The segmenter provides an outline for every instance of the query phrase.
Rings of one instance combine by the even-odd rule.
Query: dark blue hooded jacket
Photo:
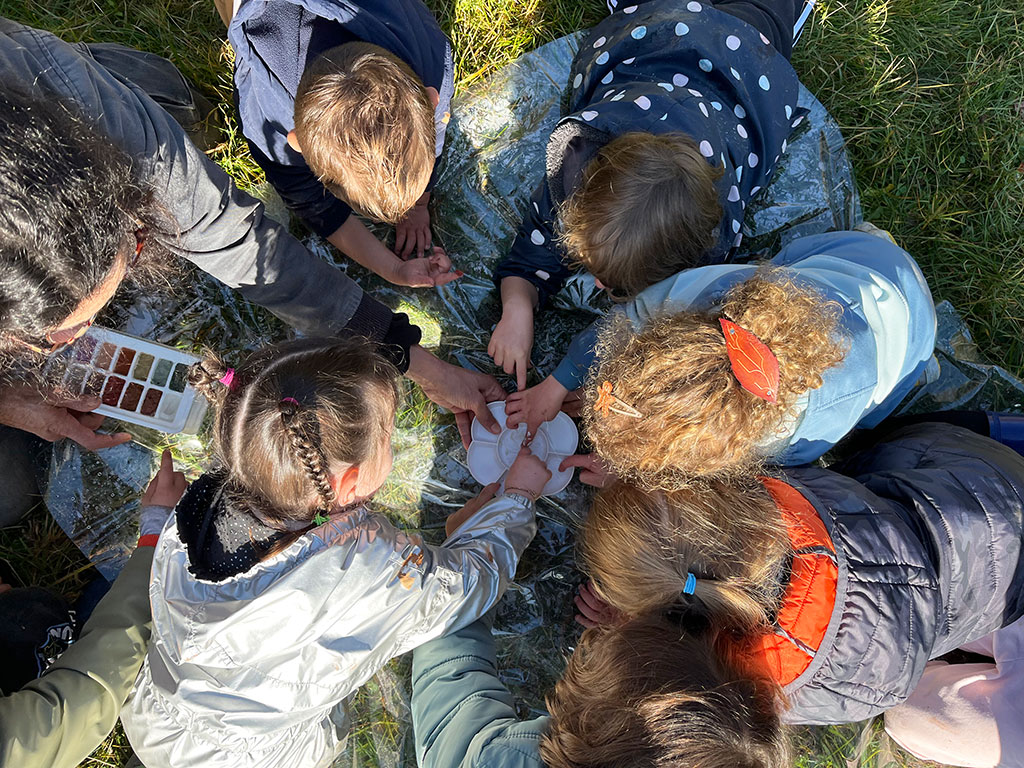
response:
[[[552,132],[547,151],[547,173],[534,194],[511,250],[495,271],[496,282],[509,275],[525,278],[537,288],[542,302],[562,288],[569,274],[556,234],[556,208],[574,191],[584,167],[604,144],[623,133],[641,131],[657,134],[684,132],[694,139],[708,162],[725,170],[718,184],[723,215],[716,244],[704,257],[704,263],[721,263],[735,256],[742,239],[740,229],[747,203],[767,184],[794,126],[803,118],[796,106],[799,86],[795,71],[764,34],[734,14],[694,0],[651,0],[618,10],[590,30],[582,40],[570,73],[568,111]]]
[[[287,145],[287,133],[294,128],[294,102],[297,88],[308,63],[325,51],[342,44],[360,41],[380,46],[406,62],[427,87],[434,87],[442,97],[434,114],[440,153],[453,87],[453,71],[448,41],[422,0],[378,0],[372,3],[359,0],[243,0],[230,24],[228,36],[235,53],[235,87],[242,127],[252,155],[289,208],[321,236],[329,236],[347,220],[352,208],[332,195],[321,183],[300,154]]]

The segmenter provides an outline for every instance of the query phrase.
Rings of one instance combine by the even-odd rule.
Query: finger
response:
[[[468,449],[472,440],[471,426],[472,424],[472,414],[466,411],[455,412],[456,425],[458,429],[464,448]]]
[[[591,460],[589,454],[579,454],[568,456],[564,459],[559,466],[559,471],[564,471],[571,467],[589,468]]]
[[[606,608],[604,601],[599,598],[598,596],[588,589],[580,589],[579,598],[595,613],[601,613]]]
[[[430,262],[434,265],[441,271],[445,272],[449,271],[452,267],[450,259],[442,248],[434,248],[432,253],[430,255]],[[461,274],[461,271],[455,270],[460,274]]]
[[[606,483],[606,477],[602,474],[587,470],[580,471],[579,478],[580,482],[595,488],[604,488]]]
[[[162,452],[161,459],[161,465],[159,471],[160,474],[174,475],[173,464],[173,458],[170,449],[166,449]]]
[[[99,434],[85,427],[72,417],[68,416],[64,435],[88,450],[96,451],[122,444],[132,440],[131,435],[127,433]]]
[[[79,396],[81,397],[63,398],[58,398],[52,401],[49,401],[51,405],[63,407],[85,413],[91,412],[101,405],[101,398],[98,396]]]
[[[575,615],[575,621],[585,628],[588,629],[593,629],[599,626],[596,622],[594,622],[587,618],[581,615]]]
[[[508,375],[513,375],[515,371],[515,359],[510,354],[503,359],[503,371]]]
[[[395,241],[394,252],[401,258],[406,260],[408,253],[405,247],[408,239],[407,230],[404,226],[398,225],[395,229]]]
[[[437,287],[447,284],[462,277],[462,272],[445,272],[439,275],[434,278],[434,286]]]
[[[77,421],[88,429],[95,430],[101,426],[104,420],[104,415],[86,412],[84,413],[76,413],[74,417],[75,417]]]
[[[495,497],[500,487],[500,482],[494,482],[485,486],[481,491],[476,498],[483,503],[486,503]]]
[[[527,369],[526,360],[521,357],[516,360],[515,366],[517,381],[517,387],[518,391],[523,391],[526,387],[526,371]]]
[[[489,409],[483,395],[479,393],[476,401],[471,409],[474,413],[478,422],[486,429],[493,434],[501,434],[501,427]]]
[[[424,229],[421,228],[416,230],[415,235],[415,251],[418,255],[429,256],[430,254],[426,253],[427,239]]]

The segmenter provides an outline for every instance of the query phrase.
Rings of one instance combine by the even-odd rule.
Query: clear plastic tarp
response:
[[[578,38],[574,34],[543,46],[460,94],[455,100],[442,171],[435,193],[434,230],[464,278],[442,289],[400,292],[340,257],[314,237],[308,245],[356,277],[375,296],[409,315],[424,328],[424,343],[452,361],[487,372],[494,370],[485,348],[501,308],[490,275],[499,257],[509,248],[529,195],[543,173],[545,141],[559,116],[566,81]],[[542,712],[544,695],[557,678],[580,630],[573,623],[572,595],[581,578],[573,564],[573,531],[588,508],[590,491],[574,480],[564,492],[539,502],[539,532],[520,563],[517,580],[498,607],[495,625],[502,677],[516,695],[523,716]],[[155,468],[161,447],[172,446],[179,463],[197,475],[208,461],[209,422],[197,437],[167,436],[131,426],[136,442],[93,455],[66,441],[54,447],[46,502],[65,531],[108,578],[116,574],[137,538],[138,497]],[[861,220],[858,197],[840,131],[820,103],[803,88],[799,104],[811,110],[770,187],[749,208],[744,230],[753,254],[768,257],[790,240],[802,235],[852,227]],[[395,471],[373,503],[399,524],[423,530],[428,540],[442,541],[444,518],[480,490],[469,474],[454,420],[410,389],[394,435]],[[288,333],[276,319],[193,270],[166,297],[122,297],[100,323],[199,353],[206,346],[231,359]],[[409,658],[394,661],[357,695],[350,708],[355,726],[339,766],[414,766],[408,699]],[[943,377],[916,396],[915,409],[979,406],[1011,409],[1024,400],[1024,387],[1002,369],[982,363],[954,309],[945,305],[940,312]],[[531,383],[552,372],[573,335],[608,308],[591,278],[577,275],[537,323]],[[268,211],[281,217],[282,207],[268,195]]]

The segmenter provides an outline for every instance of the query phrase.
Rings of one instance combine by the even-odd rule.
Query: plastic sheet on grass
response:
[[[494,371],[485,347],[501,309],[490,277],[494,265],[511,243],[528,196],[542,174],[546,139],[558,116],[577,37],[570,36],[541,47],[467,90],[456,99],[439,183],[434,194],[434,232],[465,277],[440,291],[400,291],[353,266],[312,237],[309,246],[357,278],[374,296],[411,315],[424,329],[424,341],[447,359],[485,371]],[[514,692],[522,715],[542,712],[544,694],[556,680],[579,632],[572,622],[572,594],[580,578],[573,564],[573,532],[588,507],[589,491],[575,480],[565,491],[538,504],[539,532],[520,563],[518,578],[498,608],[495,626],[502,677]],[[54,447],[47,504],[65,530],[108,577],[115,575],[135,542],[138,495],[153,471],[161,448],[170,445],[180,463],[196,475],[208,461],[209,423],[198,437],[168,437],[129,426],[137,442],[91,455],[68,443]],[[744,230],[753,255],[768,256],[795,237],[854,226],[861,219],[858,197],[839,129],[814,97],[802,88],[800,103],[811,111],[802,131],[795,137],[772,185],[749,208]],[[394,435],[395,472],[373,502],[400,525],[422,529],[429,540],[442,541],[444,518],[480,490],[466,468],[466,456],[453,421],[410,386]],[[100,322],[197,352],[208,346],[230,359],[287,333],[277,320],[194,271],[185,276],[172,298],[124,298]],[[393,663],[353,698],[349,708],[354,725],[339,766],[414,766],[408,700],[408,658]],[[979,360],[952,308],[943,311],[944,374],[914,405],[952,407],[972,403],[1010,407],[1024,397],[1020,382]],[[589,278],[578,275],[537,322],[531,384],[552,372],[573,335],[606,310],[605,300]]]

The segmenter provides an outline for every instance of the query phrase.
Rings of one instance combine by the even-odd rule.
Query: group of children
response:
[[[927,284],[914,260],[887,236],[853,230],[799,238],[762,265],[744,263],[742,224],[746,208],[770,182],[805,114],[797,104],[798,78],[788,61],[799,4],[793,0],[649,0],[621,8],[612,0],[609,16],[583,37],[569,76],[567,111],[550,136],[545,170],[509,254],[494,274],[503,305],[488,353],[519,385],[506,404],[509,427],[526,422],[528,437],[583,389],[583,428],[593,450],[582,478],[602,487],[580,532],[581,563],[590,580],[576,600],[586,629],[548,703],[551,716],[520,723],[497,676],[485,616],[500,599],[536,529],[534,505],[551,473],[525,446],[500,487],[490,486],[451,519],[442,546],[428,544],[365,508],[392,468],[390,439],[399,397],[397,369],[382,350],[358,338],[308,338],[262,349],[234,368],[212,357],[194,367],[193,382],[215,405],[217,466],[185,491],[156,547],[150,589],[154,637],[122,722],[144,766],[327,766],[346,737],[346,700],[390,659],[417,647],[413,709],[423,766],[785,766],[791,759],[784,723],[850,723],[902,704],[893,736],[924,757],[943,757],[908,707],[932,660],[1006,627],[1024,615],[1024,458],[988,437],[988,419],[959,418],[974,429],[925,421],[890,431],[882,423],[934,363],[935,311]],[[238,106],[251,152],[290,208],[343,252],[396,284],[438,286],[457,277],[446,254],[432,246],[427,206],[450,112],[453,78],[451,47],[420,0],[246,0],[221,9],[235,53]],[[574,340],[563,363],[536,387],[525,387],[536,313],[563,286],[573,264],[590,272],[618,303],[609,315]],[[825,468],[815,463],[854,429],[876,429],[867,445]],[[389,251],[352,213],[396,224],[396,247]],[[1007,750],[971,764],[1016,765]],[[994,703],[987,723],[1006,717]]]

